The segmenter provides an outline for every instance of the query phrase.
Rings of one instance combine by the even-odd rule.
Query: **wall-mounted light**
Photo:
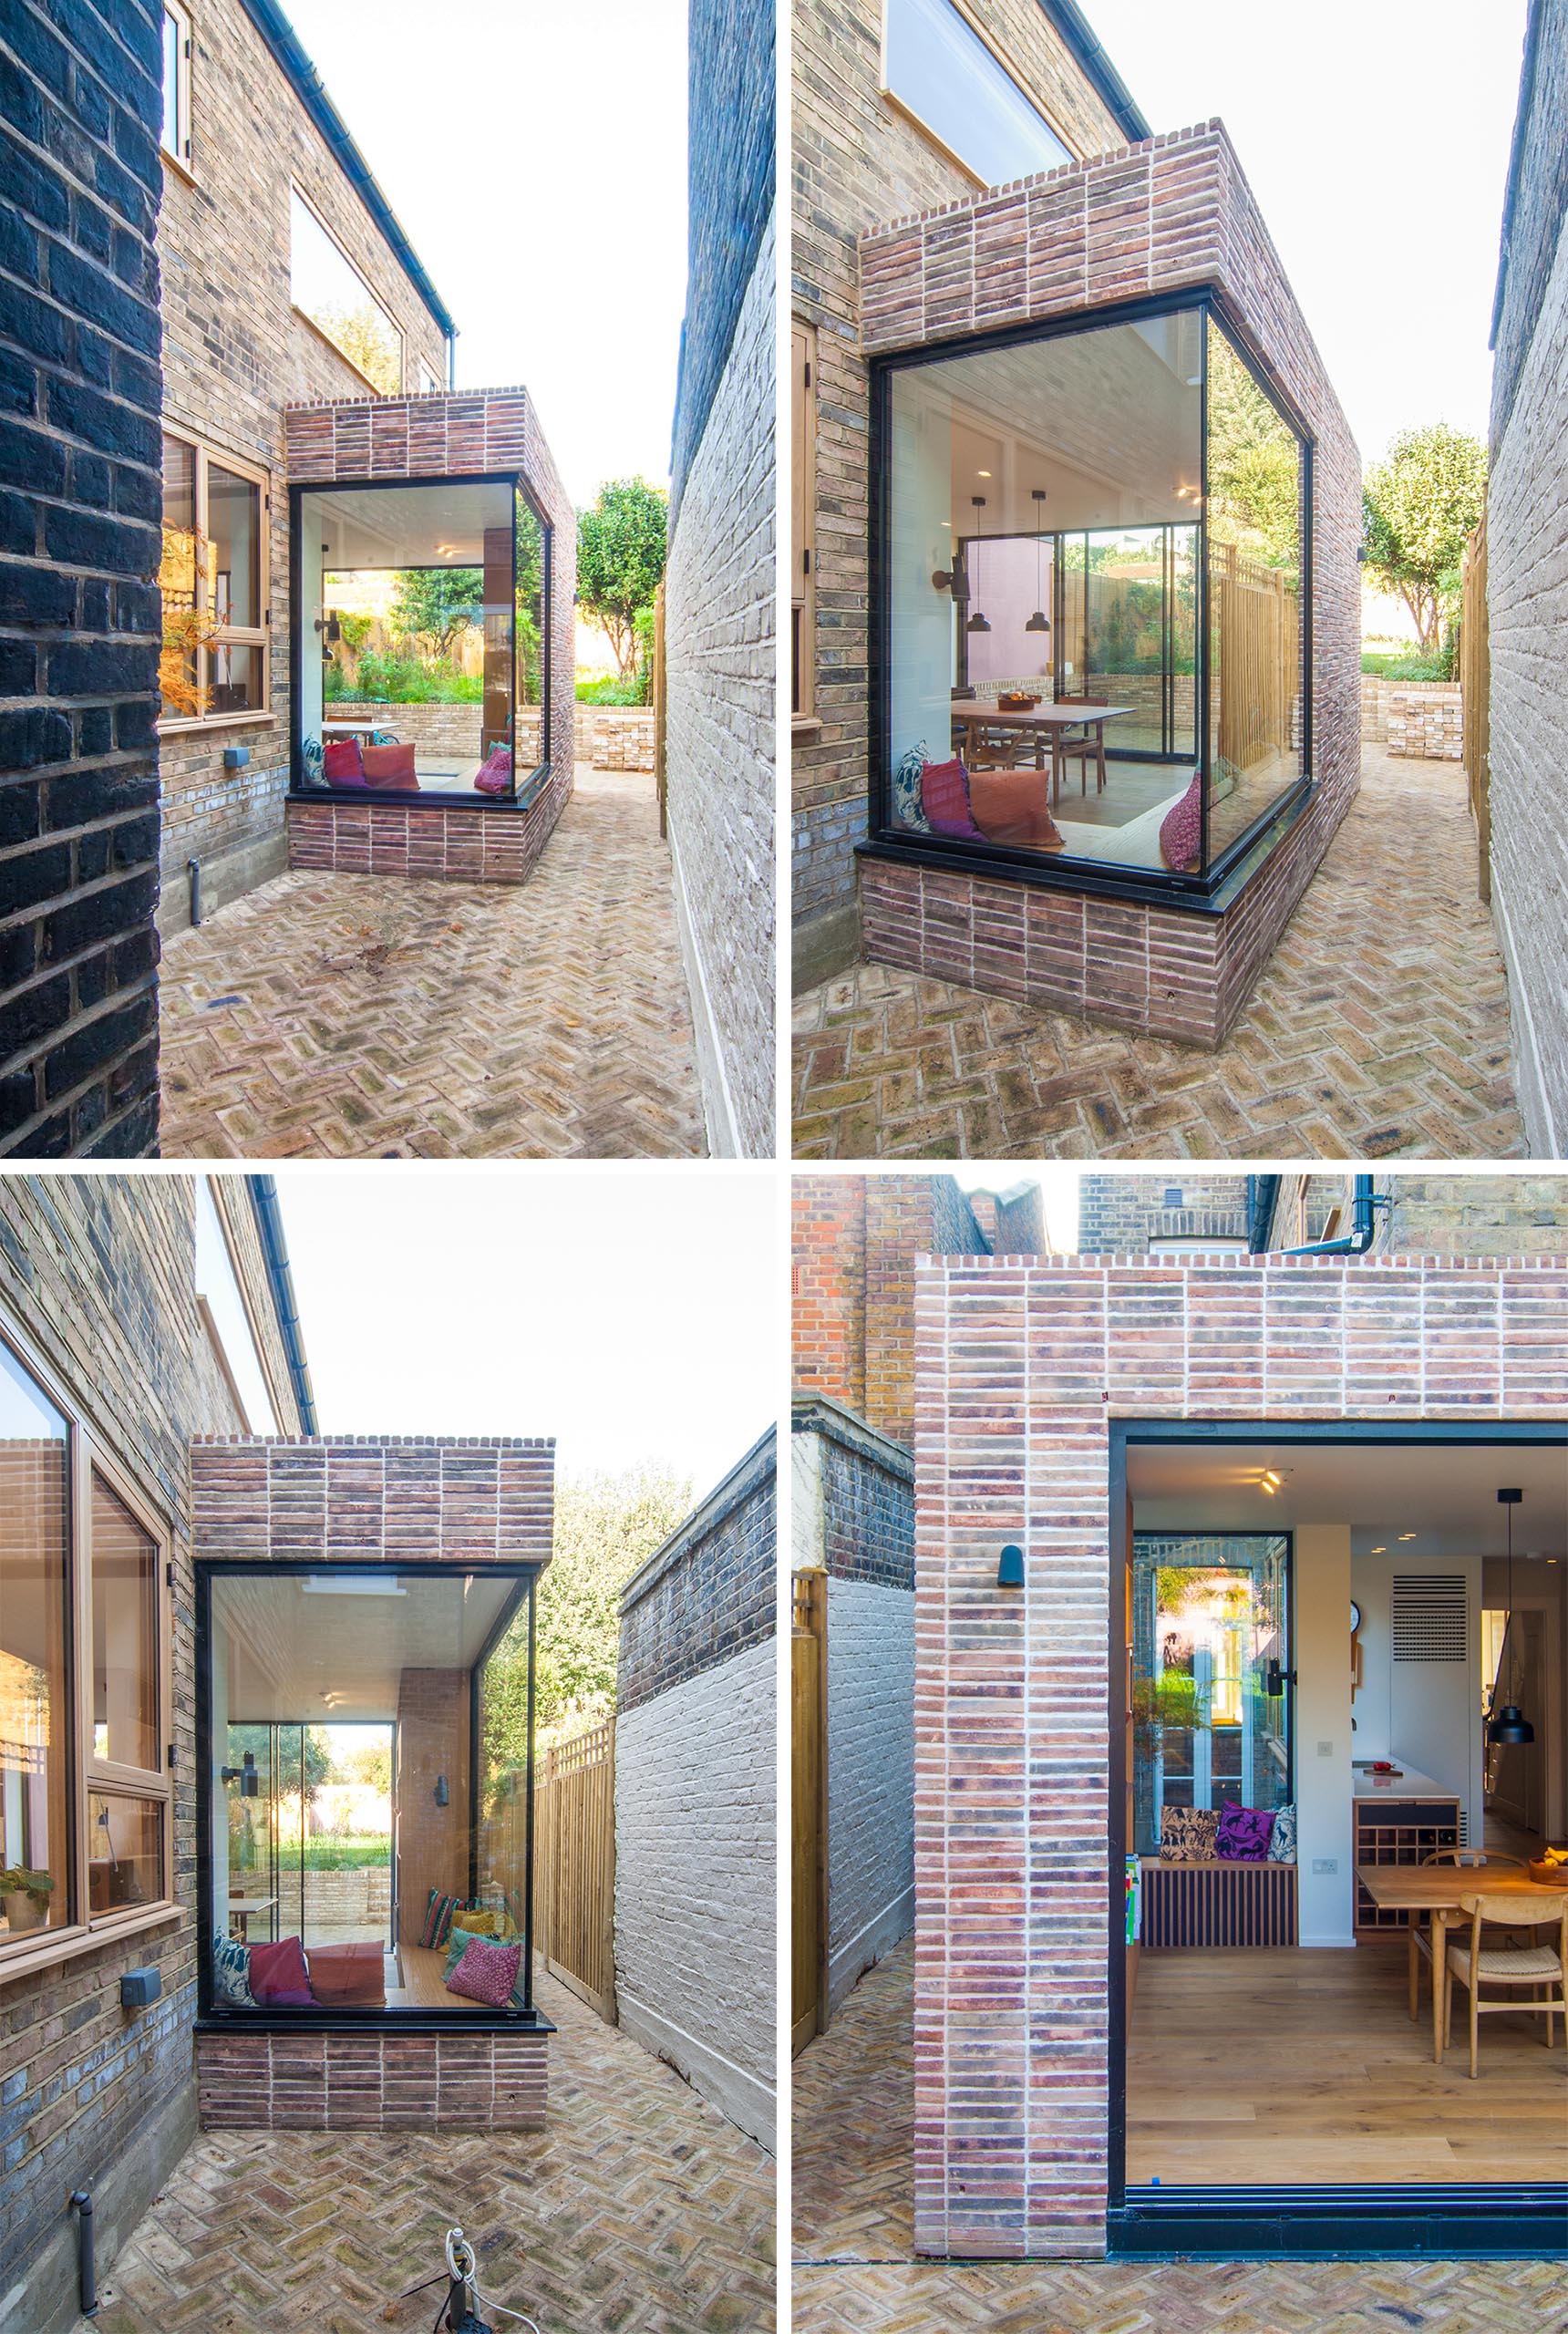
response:
[[[1022,1548],[1015,1544],[1007,1544],[1001,1548],[997,1572],[997,1586],[1006,1588],[1022,1588],[1025,1584],[1024,1557]]]
[[[242,1798],[253,1798],[259,1795],[260,1779],[253,1751],[245,1750],[240,1767],[220,1767],[220,1778],[224,1784],[239,1780],[240,1794]]]
[[[449,1793],[447,1777],[443,1771],[438,1775],[433,1794],[435,1803],[440,1807],[446,1807],[449,1802]]]

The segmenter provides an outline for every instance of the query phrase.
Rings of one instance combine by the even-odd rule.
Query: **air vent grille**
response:
[[[1468,1659],[1468,1607],[1466,1577],[1462,1575],[1396,1575],[1392,1585],[1392,1656],[1395,1662],[1461,1663]]]

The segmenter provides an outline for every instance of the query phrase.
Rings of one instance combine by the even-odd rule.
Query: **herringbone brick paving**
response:
[[[1477,847],[1461,772],[1452,764],[1396,759],[1370,740],[1364,744],[1362,790],[1226,1044],[1217,1053],[1125,1033],[885,966],[863,966],[802,996],[795,1013],[795,1155],[801,1157],[1499,1157],[1523,1154],[1525,1141],[1512,1087],[1506,976],[1486,911],[1477,897]]]
[[[650,779],[579,767],[575,790],[529,883],[520,887],[294,872],[262,886],[168,944],[161,974],[162,1147],[164,1157],[610,1157],[701,1155],[706,1145],[690,1010],[676,932],[667,849],[660,841]]]
[[[989,2334],[1562,2334],[1568,2326],[1568,2269],[1556,2261],[1205,2261],[951,2265],[913,2259],[913,1940],[906,1940],[862,1978],[829,2029],[795,2062],[793,2094],[793,2334],[933,2334],[973,2328]]]
[[[249,2133],[203,2136],[103,2277],[97,2334],[428,2334],[439,2294],[401,2295],[439,2267],[444,2231],[457,2222],[476,2245],[485,2295],[534,2318],[543,2334],[737,2334],[774,2325],[773,2221],[775,2187],[771,2160],[667,2068],[545,1976],[536,1980],[540,2006],[560,2029],[551,2045],[549,2125],[543,2133],[434,2138]]]

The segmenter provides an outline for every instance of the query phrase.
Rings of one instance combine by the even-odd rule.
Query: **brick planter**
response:
[[[292,800],[287,807],[290,869],[519,884],[528,880],[572,790],[570,772],[556,768],[537,798],[524,809],[457,807],[430,800],[401,805],[334,799]]]
[[[533,2131],[545,2125],[547,2081],[546,2031],[532,2029],[515,2033],[396,2033],[388,2031],[197,2032],[196,2046],[200,2120],[204,2130]]]

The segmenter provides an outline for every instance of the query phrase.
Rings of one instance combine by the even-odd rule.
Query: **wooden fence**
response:
[[[1264,756],[1288,749],[1301,685],[1299,611],[1296,588],[1284,573],[1245,559],[1230,545],[1214,545],[1212,554],[1211,586],[1216,595],[1218,657],[1218,754],[1243,773]]]
[[[1487,604],[1487,524],[1485,512],[1470,540],[1463,558],[1460,649],[1460,674],[1463,716],[1463,760],[1479,842],[1479,895],[1483,903],[1490,903],[1490,645]]]
[[[609,1719],[540,1753],[535,1772],[534,1951],[542,1966],[587,2002],[609,2023],[616,2023],[614,1943],[614,1720]]]
[[[826,1575],[808,1568],[793,1575],[791,1658],[792,1778],[791,1782],[791,1910],[792,1925],[791,2048],[797,2054],[826,2025],[827,1968],[825,1701],[826,1698]]]

